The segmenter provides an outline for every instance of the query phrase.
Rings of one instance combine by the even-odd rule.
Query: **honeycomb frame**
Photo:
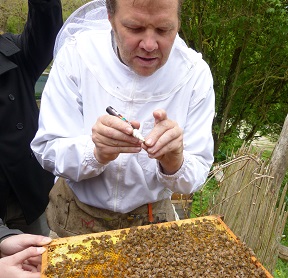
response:
[[[42,256],[41,278],[56,278],[61,277],[72,278],[100,278],[127,277],[131,278],[152,277],[233,277],[273,277],[263,266],[248,247],[238,239],[222,220],[220,216],[209,216],[149,225],[118,230],[54,239],[49,245],[45,246],[46,251]]]

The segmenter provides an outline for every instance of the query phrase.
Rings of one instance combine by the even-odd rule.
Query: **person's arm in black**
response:
[[[56,37],[63,24],[61,0],[29,0],[28,3],[29,8],[27,21],[22,34],[18,35],[16,39],[16,43],[21,50],[28,70],[32,73],[35,80],[37,80],[42,73],[47,68],[53,57],[53,51]]]

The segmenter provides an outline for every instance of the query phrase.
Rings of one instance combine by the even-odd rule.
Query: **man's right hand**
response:
[[[129,124],[114,116],[108,115],[104,115],[100,117],[92,128],[92,139],[95,145],[94,154],[95,157],[99,163],[106,164],[113,160],[117,158],[120,153],[137,153],[141,151],[141,141],[138,139],[132,136],[133,132],[133,128]],[[132,122],[136,129],[141,125],[137,122]]]

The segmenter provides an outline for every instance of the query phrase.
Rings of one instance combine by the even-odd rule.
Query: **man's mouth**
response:
[[[150,64],[155,62],[157,59],[157,57],[145,57],[137,56],[137,57],[140,61],[141,62],[146,64]]]
[[[140,57],[138,58],[142,59],[146,61],[150,61],[155,59],[157,58],[153,58],[149,57],[151,58]]]

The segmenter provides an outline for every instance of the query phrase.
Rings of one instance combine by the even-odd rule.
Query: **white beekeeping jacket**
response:
[[[166,64],[150,76],[144,77],[138,75],[120,61],[113,48],[112,41],[111,28],[103,1],[94,1],[78,9],[67,21],[58,36],[55,48],[55,60],[42,96],[38,131],[31,145],[36,157],[42,166],[56,175],[65,177],[69,185],[81,202],[93,206],[123,213],[128,212],[142,205],[170,197],[175,192],[187,194],[198,190],[205,181],[213,161],[213,142],[211,128],[214,115],[214,95],[212,75],[208,66],[200,54],[187,47],[181,38],[177,36]],[[160,108],[166,110],[169,119],[175,120],[183,130],[184,138],[184,161],[180,169],[173,175],[166,175],[162,173],[157,160],[149,158],[144,150],[137,154],[120,154],[117,159],[103,166],[95,158],[93,152],[95,147],[91,139],[92,127],[100,116],[105,114],[107,106],[112,106],[129,120],[137,120],[140,124],[140,132],[146,137],[154,127],[153,111]],[[100,14],[102,18],[96,23],[89,19]],[[80,13],[85,20],[79,19]]]

